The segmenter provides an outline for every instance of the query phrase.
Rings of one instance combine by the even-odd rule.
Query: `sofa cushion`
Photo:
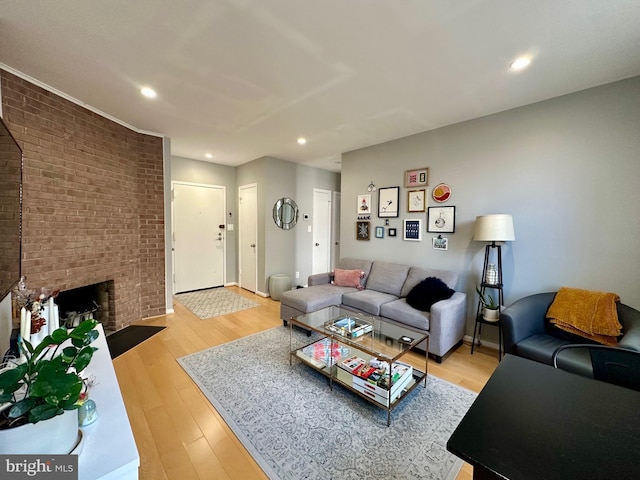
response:
[[[455,292],[455,291],[451,289],[441,280],[435,277],[429,277],[416,285],[409,293],[406,298],[407,303],[414,308],[423,311],[430,311],[432,305],[438,301],[450,298]]]
[[[568,342],[550,335],[542,334],[535,334],[537,335],[532,335],[517,343],[514,353],[515,355],[549,365],[553,365],[552,358],[553,354],[558,347],[568,344]]]
[[[418,267],[411,267],[401,291],[400,297],[406,297],[413,288],[420,282],[429,277],[435,277],[441,279],[450,288],[455,289],[459,275],[455,272],[445,270],[431,269],[426,269]]]
[[[390,294],[368,289],[351,293],[345,293],[342,297],[342,303],[346,306],[354,308],[373,315],[379,315],[381,305],[395,300],[399,297]]]
[[[288,306],[305,313],[312,312],[333,305],[341,305],[343,293],[357,292],[357,288],[345,287],[341,287],[329,284],[324,284],[311,287],[285,291],[281,297],[281,304]]]
[[[349,270],[360,270],[364,272],[364,276],[361,281],[361,285],[365,285],[368,277],[370,273],[372,264],[373,262],[369,260],[365,260],[346,257],[341,259],[338,268]]]
[[[364,272],[361,270],[347,270],[336,268],[334,271],[334,277],[333,284],[344,287],[352,287],[357,288],[361,286],[361,280],[364,276]]]
[[[366,283],[366,288],[372,290],[393,295],[399,297],[408,274],[410,266],[395,263],[374,261],[369,276]]]
[[[421,330],[429,330],[430,326],[430,313],[417,310],[408,305],[405,298],[402,298],[391,302],[383,304],[380,309],[380,315],[390,319]]]

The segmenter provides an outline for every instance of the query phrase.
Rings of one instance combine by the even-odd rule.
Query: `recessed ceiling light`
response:
[[[531,62],[531,58],[529,57],[519,57],[510,64],[510,69],[516,71],[521,70],[527,67]]]
[[[307,144],[306,143],[306,139],[304,137],[300,137],[299,139],[298,137],[297,143],[301,145]]]
[[[205,153],[205,157],[209,159],[212,159],[213,157],[214,156],[210,153]]]
[[[143,87],[142,89],[141,87],[140,93],[147,98],[154,98],[158,95],[157,94],[152,88],[148,87]]]

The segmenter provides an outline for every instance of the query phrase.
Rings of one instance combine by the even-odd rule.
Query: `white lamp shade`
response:
[[[476,241],[486,241],[490,242],[501,241],[515,241],[515,235],[512,215],[508,214],[493,214],[491,215],[477,216],[476,218],[474,235],[473,239]]]

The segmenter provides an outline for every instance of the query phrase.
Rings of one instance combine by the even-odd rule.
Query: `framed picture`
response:
[[[379,193],[378,206],[378,217],[382,218],[385,217],[399,217],[399,193],[400,187],[386,187],[377,189]]]
[[[422,241],[421,230],[422,230],[421,226],[422,220],[420,219],[404,219],[404,234],[403,239],[410,241]]]
[[[432,192],[432,196],[433,200],[439,203],[443,203],[447,201],[450,197],[452,192],[450,186],[444,183],[440,183],[433,188]]]
[[[356,235],[356,239],[359,240],[370,240],[370,222],[366,221],[357,221]]]
[[[397,233],[396,228],[389,228],[388,231],[388,236],[391,237],[396,237]]]
[[[378,238],[384,238],[384,227],[380,226],[376,226],[375,231],[375,237]]]
[[[447,250],[448,248],[448,239],[444,238],[440,235],[437,236],[439,237],[433,237],[432,242],[432,248],[436,250]]]
[[[455,233],[455,209],[454,205],[449,207],[428,207],[428,222],[427,231],[429,232],[444,233]]]
[[[429,169],[426,167],[424,168],[409,170],[405,171],[405,182],[404,186],[409,187],[428,186],[428,177]]]
[[[366,195],[357,195],[357,214],[360,215],[371,214],[371,195],[364,194]]]
[[[422,189],[423,190],[412,190],[408,191],[407,204],[407,212],[424,212],[426,205],[426,190]]]

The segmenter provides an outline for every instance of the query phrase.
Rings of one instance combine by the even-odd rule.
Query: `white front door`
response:
[[[330,270],[331,252],[331,216],[332,210],[331,191],[328,190],[314,189],[313,206],[313,218],[312,223],[313,233],[312,274],[328,272]]]
[[[255,293],[257,289],[257,268],[258,262],[257,229],[257,184],[252,184],[239,187],[239,230],[238,234],[239,242],[239,266],[240,264],[239,279],[240,287]]]
[[[225,187],[192,184],[173,182],[172,187],[173,239],[173,250],[174,292],[179,293],[224,285],[225,233]]]

